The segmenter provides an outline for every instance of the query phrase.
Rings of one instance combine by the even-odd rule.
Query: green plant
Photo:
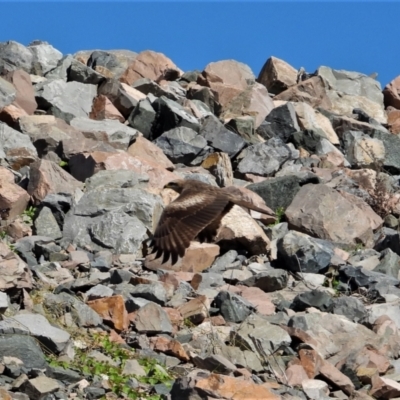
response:
[[[36,207],[32,206],[30,206],[22,213],[23,219],[26,222],[30,224],[34,223],[33,222],[33,219],[35,215],[37,210]]]
[[[160,396],[155,394],[151,394],[142,389],[134,388],[129,385],[129,381],[133,378],[142,383],[153,385],[163,383],[168,386],[172,383],[173,377],[161,366],[155,360],[146,358],[138,359],[139,363],[146,372],[146,376],[124,375],[123,372],[127,360],[136,358],[134,351],[120,347],[117,343],[111,342],[108,336],[99,334],[95,334],[92,338],[91,349],[99,349],[113,361],[112,363],[105,361],[100,361],[87,355],[87,350],[77,349],[74,360],[70,364],[56,360],[53,356],[48,356],[47,359],[50,365],[65,368],[70,368],[75,369],[81,373],[96,376],[100,376],[104,375],[108,377],[108,381],[112,392],[118,396],[124,396],[129,399],[160,400]]]
[[[7,235],[5,231],[0,231],[0,239],[2,239],[2,240],[6,238]]]
[[[66,167],[68,166],[68,162],[67,161],[63,161],[63,160],[59,162],[59,165],[61,168]]]
[[[277,218],[275,222],[269,225],[270,226],[274,226],[282,222],[284,217],[285,211],[283,207],[279,207],[275,210],[276,218]]]

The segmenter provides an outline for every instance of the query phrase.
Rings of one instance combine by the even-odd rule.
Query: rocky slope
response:
[[[400,397],[400,280],[399,218],[400,214],[400,76],[382,90],[377,80],[362,74],[322,66],[312,74],[296,70],[284,61],[270,56],[257,78],[247,65],[231,60],[210,63],[203,71],[183,71],[165,55],[151,51],[83,51],[66,56],[47,43],[36,41],[27,46],[12,41],[0,43],[0,314],[0,398],[5,399],[112,399],[131,398],[184,400],[205,399],[391,399]],[[146,243],[165,205],[177,195],[163,186],[170,180],[183,177],[221,186],[229,186],[247,200],[276,211],[276,216],[251,212],[236,206],[224,217],[216,244],[193,243],[177,265],[163,264],[148,254]]]

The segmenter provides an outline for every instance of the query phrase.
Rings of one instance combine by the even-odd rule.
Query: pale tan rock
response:
[[[371,169],[366,168],[364,169],[359,169],[355,170],[347,169],[343,169],[347,176],[348,176],[356,182],[360,187],[361,188],[368,191],[372,190],[375,188],[377,179],[377,175],[376,171]]]
[[[10,183],[8,179],[0,180],[0,209],[7,210],[6,215],[1,218],[4,220],[12,220],[19,215],[26,209],[30,199],[29,195],[26,190],[25,190],[18,185],[11,181]]]
[[[8,236],[9,236],[15,240],[17,240],[23,237],[32,235],[32,229],[29,225],[24,222],[19,218],[17,218],[17,219],[10,223],[6,226],[5,230]]]
[[[400,110],[392,110],[387,113],[388,118],[387,123],[388,123],[390,132],[397,135],[398,134],[400,134]]]
[[[177,308],[180,313],[184,319],[190,319],[193,323],[198,324],[202,322],[205,318],[209,317],[210,301],[206,296],[202,295],[187,302]]]
[[[376,163],[384,160],[386,154],[384,145],[381,140],[368,137],[361,137],[359,138],[355,138],[353,142],[348,151],[348,160],[353,166],[358,167],[363,167],[374,166]]]
[[[232,98],[229,102],[225,104],[220,118],[228,121],[232,118],[243,115],[254,116],[254,128],[257,129],[274,107],[273,100],[269,97],[267,89],[262,85],[258,83],[254,83],[253,85],[250,85],[236,96]]]
[[[178,259],[176,264],[172,265],[170,260],[163,264],[162,263],[162,257],[154,259],[155,254],[151,254],[146,257],[144,264],[146,268],[153,270],[158,270],[158,269],[189,272],[201,272],[211,266],[215,259],[219,254],[220,249],[218,245],[214,244],[206,243],[191,242],[191,243],[183,258]]]
[[[295,109],[299,125],[303,129],[320,129],[324,132],[325,136],[332,144],[336,145],[340,144],[339,139],[328,118],[326,117],[317,110],[314,110],[309,104],[302,102],[292,102]]]
[[[370,221],[364,213],[355,205],[347,200],[335,190],[323,184],[314,185],[312,184],[303,185],[285,212],[285,214],[290,226],[314,237],[330,240],[339,243],[364,243],[367,247],[372,246],[373,240],[373,234]]]
[[[304,380],[308,379],[308,377],[304,369],[301,365],[290,365],[286,370],[286,375],[288,380],[288,384],[293,387],[296,386],[300,386],[301,384]]]
[[[123,83],[121,83],[122,90],[125,91],[126,94],[136,100],[136,102],[140,102],[139,101],[146,98],[146,95],[141,92],[138,90],[132,87],[127,84]]]
[[[238,294],[244,298],[256,307],[258,313],[262,315],[273,315],[275,312],[275,306],[270,295],[257,287],[248,287],[240,285],[233,286],[229,284],[226,288],[222,286],[221,290],[227,290]]]
[[[259,75],[257,80],[267,88],[269,92],[274,94],[278,94],[283,91],[297,83],[297,70],[289,64],[283,60],[275,57],[271,56],[266,62],[262,68]]]
[[[28,115],[26,111],[14,104],[11,104],[7,106],[0,110],[0,121],[4,122],[8,125],[12,127],[17,128],[17,123],[20,118]]]
[[[280,396],[273,394],[269,389],[264,386],[256,384],[250,380],[247,381],[242,379],[223,375],[212,374],[206,378],[198,380],[195,385],[195,389],[201,389],[201,391],[210,395],[208,399],[214,398],[230,400],[249,400],[249,396],[251,396],[251,400],[276,400],[280,399]]]
[[[33,86],[29,74],[21,69],[8,72],[4,77],[8,81],[13,84],[16,90],[16,97],[13,103],[15,106],[25,111],[27,115],[32,115],[37,108],[37,104],[35,98],[35,94]]]
[[[400,75],[386,85],[383,91],[384,97],[384,102],[386,107],[391,106],[397,109],[400,109]]]
[[[92,109],[88,117],[95,120],[102,120],[106,119],[117,120],[122,123],[126,120],[119,111],[105,95],[101,94],[95,98],[93,102]]]
[[[242,208],[240,206],[234,205],[230,211],[221,219],[221,225],[217,234],[216,241],[225,240],[236,241],[246,248],[251,254],[267,254],[269,249],[270,241],[262,229],[250,215]]]
[[[32,274],[30,270],[23,260],[16,254],[10,250],[10,248],[4,243],[0,242],[0,268],[1,272],[0,277],[0,289],[2,291],[14,288],[19,289],[32,289],[33,281]]]
[[[226,153],[220,152],[211,153],[202,163],[201,166],[209,171],[212,175],[216,177],[216,181],[219,186],[222,187],[233,185],[233,173],[231,161],[229,157]]]
[[[137,56],[129,65],[120,78],[120,81],[129,85],[130,85],[140,78],[148,78],[154,80],[156,80],[161,77],[166,69],[173,69],[183,73],[170,59],[163,54],[148,50],[140,53]]]
[[[31,165],[30,174],[30,178],[27,190],[34,204],[39,204],[49,193],[69,193],[74,195],[77,189],[81,189],[83,185],[55,163],[51,161],[43,160],[39,160]]]
[[[280,100],[298,102],[304,102],[308,104],[314,108],[320,107],[325,109],[330,110],[332,105],[331,101],[327,95],[328,91],[326,85],[321,77],[315,76],[290,87],[286,90],[274,97],[274,101]]]
[[[224,61],[213,62],[207,65],[198,80],[201,85],[209,87],[214,94],[216,101],[224,107],[233,99],[246,89],[251,81],[255,82],[255,77],[250,68],[245,64],[232,60],[222,60]]]
[[[138,157],[145,161],[159,165],[159,166],[172,171],[176,168],[173,163],[167,158],[161,149],[150,141],[143,137],[138,137],[133,144],[130,145],[127,151],[127,153],[134,157]]]
[[[350,95],[330,90],[327,95],[331,103],[330,111],[338,114],[347,116],[351,117],[353,113],[354,108],[359,108],[366,112],[369,116],[373,118],[379,122],[383,124],[387,124],[387,118],[384,111],[383,105],[369,99],[367,97],[361,96]]]
[[[151,191],[158,194],[165,184],[175,179],[180,179],[177,175],[159,166],[155,163],[151,163],[139,157],[134,157],[127,153],[122,151],[118,152],[109,152],[96,151],[88,153],[80,153],[73,156],[70,161],[70,168],[72,176],[83,182],[86,179],[101,170],[131,170],[143,174],[149,175],[149,182],[148,186]]]
[[[374,211],[366,202],[359,197],[352,194],[343,190],[338,191],[342,196],[360,209],[368,220],[369,220],[371,229],[375,231],[383,226],[383,219],[378,215]]]
[[[87,304],[90,307],[95,311],[106,321],[112,324],[115,330],[119,332],[123,331],[128,329],[129,325],[128,315],[125,307],[125,303],[124,298],[120,295],[116,295],[114,296],[101,298],[99,299],[88,301]]]

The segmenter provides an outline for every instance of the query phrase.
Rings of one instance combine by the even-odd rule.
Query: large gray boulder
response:
[[[0,77],[0,110],[5,107],[12,103],[15,100],[16,96],[16,90],[14,86],[11,83]]]
[[[77,82],[66,82],[60,79],[61,80],[50,80],[36,86],[36,100],[40,108],[55,116],[64,120],[69,123],[73,118],[80,117],[88,117],[88,116],[92,108],[93,99],[97,96],[97,88],[95,85],[85,84]]]

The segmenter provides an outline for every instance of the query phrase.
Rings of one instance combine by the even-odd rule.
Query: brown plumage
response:
[[[183,257],[192,240],[197,239],[201,242],[210,241],[214,238],[220,224],[221,219],[235,204],[263,213],[268,213],[265,209],[260,208],[238,197],[224,188],[215,187],[205,183],[195,180],[174,180],[163,187],[170,188],[181,194],[178,198],[165,207],[151,241],[152,253],[156,253],[155,259],[163,256],[162,264],[164,263],[171,257],[172,264],[176,263],[179,257]]]

